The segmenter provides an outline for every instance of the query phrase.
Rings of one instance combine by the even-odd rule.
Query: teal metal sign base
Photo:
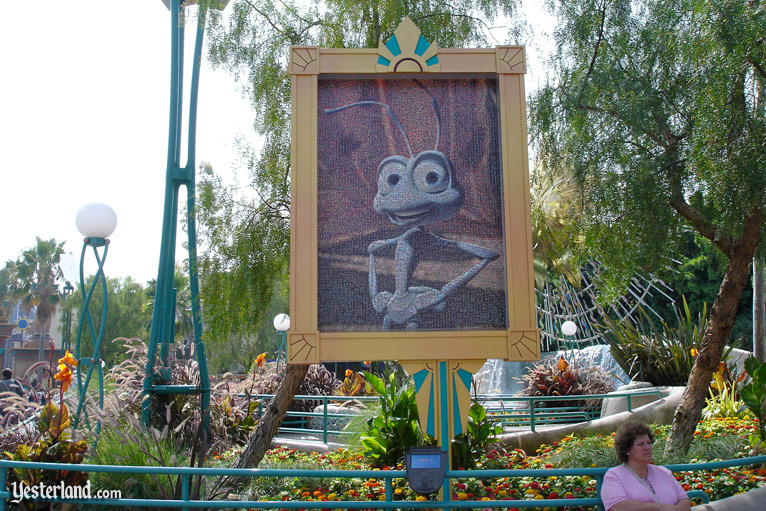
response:
[[[202,339],[202,325],[200,311],[196,229],[195,186],[195,159],[197,104],[203,38],[207,5],[199,5],[189,104],[188,149],[186,165],[181,167],[181,138],[184,38],[184,20],[180,15],[181,0],[170,0],[171,20],[171,91],[165,197],[162,235],[157,283],[143,388],[142,421],[145,426],[151,426],[153,403],[161,396],[195,393],[200,394],[200,404],[205,432],[209,421],[210,383],[204,345]],[[173,287],[175,268],[175,253],[178,216],[179,190],[182,185],[187,189],[187,218],[189,275],[192,306],[193,328],[193,338],[200,376],[200,385],[190,389],[188,385],[170,385],[169,353],[175,338],[175,319],[176,291]]]

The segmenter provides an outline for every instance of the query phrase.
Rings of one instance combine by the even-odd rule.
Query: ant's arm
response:
[[[479,273],[488,263],[498,258],[499,254],[492,250],[468,243],[445,239],[429,233],[432,237],[438,246],[446,247],[464,251],[480,259],[478,263],[461,275],[457,277],[447,284],[441,290],[443,294],[447,297],[463,286]]]
[[[370,297],[373,301],[378,293],[376,264],[374,254],[379,251],[385,248],[397,244],[398,238],[393,239],[381,240],[374,241],[368,246],[367,251],[369,255],[369,273],[368,277],[369,285]]]

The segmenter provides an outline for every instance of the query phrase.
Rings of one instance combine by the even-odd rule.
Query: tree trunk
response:
[[[754,209],[746,219],[742,234],[735,246],[728,254],[729,264],[710,313],[710,320],[705,331],[698,354],[681,401],[675,413],[671,431],[666,444],[665,453],[678,452],[686,452],[691,442],[704,405],[712,375],[720,362],[724,348],[728,341],[737,315],[737,309],[743,292],[750,280],[750,264],[759,241],[762,215],[760,209]]]
[[[764,261],[761,257],[757,256],[753,259],[753,355],[761,362],[766,362],[766,306],[764,300]]]
[[[266,408],[264,413],[232,468],[255,468],[262,459],[286,414],[288,408],[308,371],[309,365],[292,364],[287,366],[285,376],[280,383],[274,397]],[[226,477],[218,480],[214,488],[213,493],[222,487],[229,486],[234,483],[234,478]]]

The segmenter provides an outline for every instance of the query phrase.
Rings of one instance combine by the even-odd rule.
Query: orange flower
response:
[[[363,364],[368,366],[371,365],[371,361],[364,361]]]
[[[71,367],[76,367],[78,366],[78,362],[67,349],[64,356],[64,357],[58,360],[59,365],[60,364],[66,364],[70,366]]]
[[[256,359],[257,368],[258,367],[262,367],[266,360],[266,352],[259,354]]]
[[[62,392],[66,392],[71,384],[72,376],[73,376],[71,370],[69,366],[65,364],[61,364],[58,366],[59,372],[54,375],[54,379],[61,381],[62,387]]]
[[[561,357],[558,362],[557,367],[559,371],[562,371],[566,370],[569,365],[563,357]]]
[[[345,374],[346,377],[348,378],[352,376],[353,375],[353,371],[349,369],[346,369]]]

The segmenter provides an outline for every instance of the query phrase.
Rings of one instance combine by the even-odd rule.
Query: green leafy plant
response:
[[[636,323],[614,320],[605,315],[599,328],[609,341],[612,355],[621,368],[633,379],[648,382],[656,386],[685,386],[695,361],[695,357],[708,321],[706,305],[696,320],[693,316],[684,297],[682,311],[676,310],[678,327],[673,327],[663,320],[658,325],[642,306],[638,306],[639,319]]]
[[[479,402],[474,402],[469,411],[468,421],[466,431],[457,436],[452,442],[452,466],[464,469],[475,469],[477,460],[485,453],[485,446],[503,432],[502,426],[498,423],[489,419],[483,406]]]
[[[14,461],[28,461],[37,462],[81,464],[88,449],[85,440],[74,438],[72,433],[68,430],[71,424],[67,405],[63,402],[59,408],[52,400],[41,408],[37,422],[38,438],[31,444],[17,444],[15,452],[5,452],[6,457]],[[50,484],[58,484],[62,481],[71,486],[84,484],[87,479],[87,473],[75,471],[62,470],[50,471],[23,469],[16,468],[12,470],[11,481],[16,480],[31,486],[41,483]]]
[[[60,406],[56,405],[51,399],[42,407],[37,418],[37,430],[40,434],[32,444],[23,443],[16,445],[15,452],[4,452],[8,458],[17,461],[81,464],[88,449],[84,439],[75,439],[69,431],[70,423],[69,410],[64,400],[64,394],[71,384],[73,375],[72,370],[78,363],[67,350],[65,356],[58,360],[58,371],[54,377],[60,384],[58,395]],[[48,471],[14,468],[10,480],[17,480],[31,486],[41,483],[50,484],[63,482],[71,486],[84,484],[87,479],[87,473],[66,470]]]
[[[744,365],[747,373],[752,380],[741,388],[740,393],[742,399],[752,413],[759,421],[759,439],[752,434],[750,438],[751,444],[760,452],[766,451],[766,362],[760,363],[755,357],[751,357],[746,360]]]
[[[418,412],[416,404],[414,388],[408,384],[398,386],[394,373],[388,375],[387,382],[372,373],[364,372],[364,377],[378,394],[380,398],[380,414],[367,420],[367,433],[361,437],[361,444],[364,450],[363,454],[376,467],[396,465],[404,457],[404,453],[413,446],[424,445],[426,441],[418,423]]]
[[[718,391],[715,390],[712,385],[709,391],[710,396],[706,401],[706,405],[702,413],[702,418],[708,420],[716,418],[741,417],[752,413],[741,399],[738,399],[737,393],[736,384],[723,381],[718,386]]]
[[[341,384],[334,390],[336,395],[352,397],[355,396],[367,396],[375,394],[373,387],[368,383],[361,372],[358,372],[347,369],[345,373],[345,377]]]

